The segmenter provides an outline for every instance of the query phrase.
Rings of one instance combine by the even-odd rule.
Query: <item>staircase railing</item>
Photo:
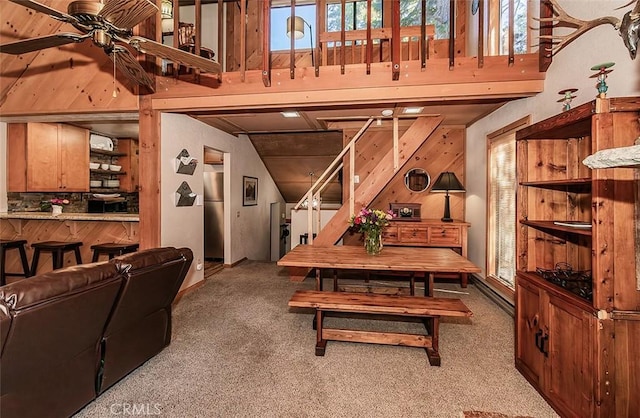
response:
[[[317,210],[316,224],[318,232],[320,231],[321,219],[320,203],[322,190],[335,178],[344,165],[342,160],[348,152],[350,156],[350,165],[349,186],[351,191],[349,200],[350,212],[353,213],[354,205],[354,192],[353,194],[354,184],[353,180],[354,174],[355,144],[373,122],[374,118],[372,117],[368,119],[360,130],[334,159],[307,192],[303,196],[293,208],[298,211],[305,201],[307,202],[306,208],[308,212],[307,223],[308,243],[313,244],[313,210]],[[315,208],[311,203],[315,200],[319,203]]]

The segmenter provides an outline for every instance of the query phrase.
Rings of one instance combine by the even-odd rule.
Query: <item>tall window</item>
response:
[[[516,171],[516,154],[515,131],[524,125],[528,119],[524,118],[497,132],[488,136],[488,169],[487,224],[488,228],[487,239],[487,279],[496,281],[494,283],[512,290],[516,287],[514,282],[516,262],[516,192],[517,188]]]
[[[435,39],[448,39],[449,35],[449,22],[450,0],[427,0],[426,5],[426,21],[427,25],[434,25],[435,31]],[[422,0],[400,0],[400,15],[401,26],[417,26],[421,24],[421,16]]]
[[[509,19],[510,13],[509,8],[510,0],[490,0],[490,18],[489,23],[492,36],[491,40],[490,49],[492,54],[500,55],[504,55],[508,54],[509,48]],[[514,52],[517,54],[523,54],[528,52],[528,6],[528,0],[513,0],[514,10]]]

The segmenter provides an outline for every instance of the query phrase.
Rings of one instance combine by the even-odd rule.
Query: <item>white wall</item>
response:
[[[203,206],[175,207],[175,192],[183,181],[187,181],[192,191],[199,195],[203,194],[203,171],[204,145],[224,152],[225,224],[224,264],[232,264],[245,258],[255,260],[270,260],[270,202],[285,202],[275,184],[248,138],[244,134],[237,138],[184,115],[162,114],[161,129],[161,156],[162,160],[161,183],[162,206],[161,211],[161,246],[187,246],[194,251],[194,263],[183,287],[188,287],[203,279],[203,272],[195,269],[196,265],[204,259],[204,247]],[[200,162],[193,175],[176,174],[174,160],[183,148],[188,150],[189,154]],[[242,207],[243,176],[258,177],[258,205]]]
[[[483,278],[486,261],[486,188],[487,152],[486,135],[529,114],[533,123],[562,112],[562,104],[556,102],[560,97],[558,91],[567,88],[578,88],[572,107],[592,100],[597,96],[596,80],[589,77],[595,72],[590,70],[592,66],[605,62],[615,62],[614,70],[607,79],[609,97],[634,96],[640,95],[640,58],[632,61],[618,33],[609,24],[594,29],[584,34],[556,55],[546,74],[544,92],[534,97],[513,101],[467,128],[466,143],[466,220],[472,224],[469,231],[468,254],[470,260],[483,269]],[[586,20],[606,15],[622,17],[629,8],[622,10],[613,10],[625,2],[595,0],[559,0],[562,7],[572,16]]]

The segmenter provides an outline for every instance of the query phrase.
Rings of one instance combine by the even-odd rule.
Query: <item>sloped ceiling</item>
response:
[[[101,48],[96,47],[90,40],[79,44],[72,44],[19,55],[1,54],[0,66],[1,81],[0,90],[0,113],[4,115],[10,114],[29,115],[57,112],[64,113],[105,111],[109,112],[138,109],[138,97],[132,91],[133,87],[121,81],[122,77],[113,80],[113,64]],[[52,18],[48,15],[7,1],[2,1],[2,24],[0,28],[0,44],[62,32],[79,33],[73,26]],[[41,3],[58,10],[66,12],[69,0],[42,0]],[[60,107],[52,109],[51,103],[60,103]],[[114,98],[114,89],[117,94]]]

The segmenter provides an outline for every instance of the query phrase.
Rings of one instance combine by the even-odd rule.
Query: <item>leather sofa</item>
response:
[[[117,257],[109,261],[69,267],[15,282],[0,288],[0,414],[3,418],[22,417],[67,417],[78,411],[104,391],[166,347],[171,341],[171,305],[192,263],[193,255],[190,249],[169,247],[145,250]]]

